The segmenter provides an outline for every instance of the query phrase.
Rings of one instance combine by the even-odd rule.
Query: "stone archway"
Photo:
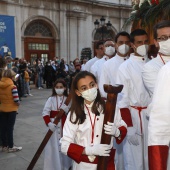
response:
[[[59,52],[59,41],[58,37],[59,37],[57,29],[53,23],[46,18],[42,17],[33,17],[25,22],[22,28],[22,36],[24,51],[23,53],[26,60],[31,62],[31,64],[38,59],[41,59],[44,63],[49,60],[52,60],[56,55],[57,48]]]

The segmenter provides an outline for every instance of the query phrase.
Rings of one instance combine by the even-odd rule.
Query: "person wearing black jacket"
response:
[[[46,82],[46,88],[51,88],[52,86],[52,73],[53,69],[52,71],[53,67],[52,69],[50,62],[46,62],[46,64],[44,70],[44,79]]]

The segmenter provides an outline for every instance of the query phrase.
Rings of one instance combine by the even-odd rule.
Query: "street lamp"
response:
[[[104,39],[104,34],[105,32],[103,31],[107,30],[111,30],[111,27],[112,25],[110,21],[107,21],[109,22],[105,24],[105,20],[106,20],[104,17],[103,15],[100,19],[100,23],[97,18],[96,21],[94,23],[96,31],[100,29],[101,30],[102,38],[102,42]]]

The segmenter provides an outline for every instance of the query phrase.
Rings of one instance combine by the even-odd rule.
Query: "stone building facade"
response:
[[[104,16],[106,20],[112,23],[111,30],[112,38],[114,38],[115,34],[120,31],[124,30],[129,32],[130,28],[124,26],[125,20],[129,17],[131,10],[131,0],[86,0],[0,0],[0,15],[5,15],[14,16],[15,20],[15,35],[16,57],[20,58],[24,57],[28,60],[32,61],[38,58],[43,58],[44,60],[51,59],[56,56],[63,58],[67,61],[72,60],[77,57],[80,57],[81,51],[84,48],[89,47],[93,50],[93,46],[96,41],[101,39],[101,34],[95,29],[94,22],[97,18],[99,21],[101,17]],[[104,35],[104,39],[108,37]]]

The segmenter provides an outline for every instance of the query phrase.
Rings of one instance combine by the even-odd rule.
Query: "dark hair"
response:
[[[78,59],[78,64],[80,62],[79,59],[80,58],[75,58],[73,61],[74,66],[77,62],[76,62]]]
[[[84,110],[84,98],[80,96],[78,96],[75,92],[75,90],[78,90],[78,86],[77,85],[79,80],[88,76],[92,77],[97,84],[96,78],[93,74],[87,71],[82,71],[78,73],[74,79],[72,85],[72,91],[71,89],[72,95],[72,99],[71,112],[70,121],[74,124],[79,123],[77,124],[82,124],[85,120],[86,118]],[[96,115],[100,115],[98,109],[100,105],[103,110],[104,111],[105,102],[104,101],[101,97],[99,90],[98,91],[97,96],[93,104],[92,108],[92,112]],[[73,117],[74,112],[76,116],[76,118],[73,122]]]
[[[102,41],[98,41],[96,44],[96,45],[95,49],[99,49],[100,44],[101,45],[104,45],[104,42]]]
[[[63,70],[65,69],[65,64],[62,62],[60,62],[60,69]]]
[[[132,42],[133,44],[135,36],[148,35],[145,30],[141,29],[137,29],[133,31],[132,31],[130,35],[130,42]]]
[[[5,59],[0,57],[0,68],[5,68],[7,64],[6,60]]]
[[[156,40],[158,35],[157,34],[157,30],[162,28],[169,27],[170,27],[170,20],[164,20],[162,21],[161,21],[154,25],[153,30],[154,39]]]
[[[125,37],[129,38],[130,41],[130,37],[129,33],[128,33],[124,31],[117,33],[117,35],[115,36],[115,40],[116,44],[119,37],[120,36],[127,36]]]
[[[66,89],[66,91],[65,89],[63,95],[66,96],[68,96],[67,90],[67,86],[65,81],[62,79],[58,79],[54,82],[52,90],[52,95],[50,96],[56,96],[57,94],[55,90],[55,86],[59,83],[61,83]]]
[[[5,68],[7,64],[5,59],[0,57],[0,78],[1,80],[3,71]]]

